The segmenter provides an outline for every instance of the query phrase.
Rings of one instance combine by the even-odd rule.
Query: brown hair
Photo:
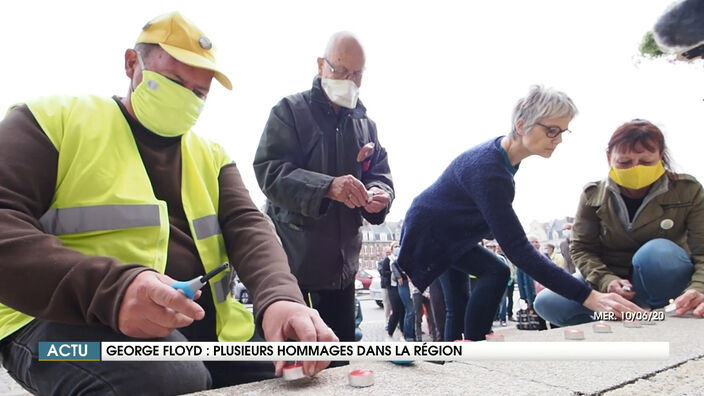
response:
[[[660,151],[662,155],[662,161],[668,175],[671,179],[676,180],[677,176],[672,170],[669,152],[666,146],[663,133],[659,128],[647,120],[639,119],[634,119],[619,126],[611,136],[606,151],[608,158],[614,150],[639,152],[636,148],[639,144],[646,150],[651,152]]]

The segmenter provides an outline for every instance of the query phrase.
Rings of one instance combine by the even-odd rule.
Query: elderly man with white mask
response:
[[[288,257],[289,264],[309,305],[318,310],[322,318],[342,341],[353,341],[355,324],[354,281],[359,264],[361,237],[359,230],[363,218],[373,224],[383,224],[394,195],[393,185],[386,152],[379,142],[375,123],[366,116],[366,109],[358,99],[365,63],[364,51],[357,38],[347,31],[332,35],[323,57],[317,58],[318,73],[310,90],[286,97],[274,106],[264,129],[254,160],[254,170],[260,186],[267,198],[267,213],[272,219]]]

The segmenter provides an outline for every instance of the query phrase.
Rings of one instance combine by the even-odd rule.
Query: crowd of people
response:
[[[0,123],[0,344],[3,367],[28,391],[38,394],[181,394],[280,376],[284,362],[186,361],[122,362],[38,362],[38,341],[341,341],[359,340],[360,307],[355,302],[354,278],[359,264],[362,221],[383,224],[396,195],[387,154],[359,96],[366,59],[361,42],[350,32],[334,33],[317,64],[318,71],[309,90],[284,97],[270,110],[252,165],[259,185],[267,199],[264,214],[253,204],[237,167],[222,147],[192,132],[214,79],[229,90],[233,85],[217,64],[212,40],[177,12],[149,20],[123,58],[128,90],[124,96],[47,96],[13,106]],[[513,209],[514,177],[525,157],[551,157],[578,110],[566,93],[534,85],[515,105],[508,132],[459,154],[433,184],[416,197],[406,213],[400,240],[380,263],[389,309],[387,335],[410,341],[422,340],[421,320],[425,312],[433,340],[484,340],[496,318],[502,326],[513,317],[515,284],[526,307],[557,327],[592,321],[592,312],[638,312],[662,307],[673,298],[679,315],[704,316],[704,191],[695,177],[674,171],[661,130],[648,120],[632,120],[617,127],[606,147],[609,175],[584,187],[567,248],[558,256],[554,245],[541,246],[536,239],[526,235]],[[193,279],[226,263],[232,264],[191,299],[173,287],[175,281]],[[253,314],[231,297],[235,272],[255,301]],[[329,366],[329,362],[305,361],[304,373],[312,376]]]
[[[385,297],[383,305],[385,310],[387,340],[420,341],[452,341],[465,339],[463,324],[464,316],[455,320],[454,315],[465,315],[467,303],[472,292],[476,278],[471,275],[458,275],[466,279],[467,288],[462,290],[464,299],[457,310],[448,310],[447,306],[453,306],[454,301],[447,302],[445,295],[450,296],[454,289],[444,288],[439,278],[422,292],[409,280],[403,270],[399,268],[397,259],[398,243],[393,242],[383,258],[378,261],[377,266],[380,276],[380,283],[383,294],[391,297]],[[523,287],[518,287],[517,278],[518,269],[507,257],[496,240],[481,240],[480,245],[494,253],[509,270],[510,275],[493,320],[493,324],[500,327],[507,327],[509,322],[517,322],[520,315],[527,310],[536,315],[539,326],[534,328],[517,325],[519,329],[536,330],[547,329],[547,322],[534,311],[533,306],[537,296],[547,289],[524,272]],[[550,242],[540,243],[536,237],[528,235],[528,239],[539,252],[547,257],[556,266],[571,274],[566,260],[561,253],[555,250],[555,245]],[[409,286],[409,290],[399,289],[397,285],[405,281]],[[460,323],[460,327],[445,334],[445,329],[454,327],[453,323]],[[402,300],[412,300],[412,309],[410,312]],[[517,291],[520,301],[514,305],[514,296]],[[407,326],[404,318],[409,318],[409,323],[414,324],[413,328]],[[427,332],[421,328],[424,321],[427,326]],[[560,326],[556,323],[550,323],[551,328]],[[427,338],[423,339],[423,334],[428,334]],[[572,227],[569,222],[566,227]],[[404,293],[403,299],[399,294]]]

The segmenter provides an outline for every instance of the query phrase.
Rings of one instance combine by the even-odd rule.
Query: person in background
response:
[[[445,329],[445,322],[446,312],[443,293],[439,278],[431,283],[428,288],[429,291],[432,311],[432,315],[434,316],[434,320],[436,332],[433,336],[434,341],[444,341]]]
[[[403,333],[405,341],[415,341],[415,316],[412,299],[411,300],[410,283],[406,274],[398,265],[398,260],[395,260],[392,264],[392,271],[397,283],[397,289],[404,308],[403,327]],[[397,246],[394,252],[398,257],[399,249]]]
[[[561,268],[562,268],[570,273],[567,269],[563,256],[555,250],[555,245],[551,243],[545,243],[545,253],[551,261]]]
[[[517,268],[516,274],[520,298],[526,302],[528,308],[532,308],[536,296],[535,283],[534,279],[520,268]],[[533,248],[540,252],[540,244],[538,240],[535,236],[530,235],[527,238]]]
[[[564,259],[565,264],[565,268],[569,274],[573,274],[576,269],[570,255],[569,248],[573,223],[565,223],[563,227],[565,235],[565,237],[560,243],[560,251]]]
[[[429,288],[422,293],[409,281],[412,298],[415,320],[415,341],[422,342],[422,327],[424,308],[426,313],[426,318],[428,325],[430,338],[434,341],[439,341],[431,305],[430,300]]]
[[[338,32],[331,37],[323,55],[317,59],[318,74],[313,80],[311,89],[284,98],[272,108],[256,151],[253,166],[258,183],[267,200],[266,211],[272,220],[286,252],[291,272],[296,276],[302,293],[342,341],[354,341],[355,296],[354,281],[358,269],[362,238],[360,232],[363,218],[372,224],[382,224],[390,208],[394,193],[387,153],[379,141],[375,123],[368,118],[365,106],[357,99],[365,68],[365,53],[358,39],[349,32]]]
[[[405,307],[398,291],[398,282],[402,277],[401,273],[396,264],[397,258],[394,252],[398,251],[398,247],[395,247],[392,253],[389,257],[391,264],[391,270],[390,285],[388,289],[391,308],[391,313],[388,320],[386,328],[389,340],[392,340],[397,327],[399,327],[403,335],[404,330]]]
[[[363,320],[363,316],[360,302],[356,297],[355,299],[355,305],[356,309],[355,320],[355,341],[360,341],[363,337],[363,333],[360,327],[361,324]]]
[[[572,234],[571,255],[579,271],[574,274],[575,279],[605,293],[619,296],[648,309],[664,307],[673,297],[678,316],[692,311],[693,317],[704,317],[704,192],[701,185],[693,176],[673,172],[664,137],[660,129],[649,121],[636,119],[619,126],[612,135],[607,146],[606,157],[610,170],[606,179],[586,184],[581,196]],[[562,326],[583,323],[593,320],[593,310],[577,305],[550,291],[544,291],[536,301],[536,310],[548,320]]]
[[[478,244],[490,233],[496,238],[511,262],[548,287],[562,295],[590,309],[617,312],[643,310],[618,294],[604,294],[573,278],[534,249],[530,244],[512,206],[515,189],[513,178],[522,160],[533,155],[549,158],[562,140],[562,136],[577,111],[571,99],[564,93],[534,85],[515,107],[509,135],[492,139],[461,154],[450,164],[437,181],[415,198],[405,216],[398,262],[419,289],[424,290],[432,281],[450,268],[460,273],[451,276],[475,275],[477,279],[465,311],[465,336],[472,341],[484,340],[491,326],[509,277],[509,268],[493,253]]]
[[[385,315],[385,320],[388,324],[389,317],[391,313],[391,305],[389,297],[389,291],[391,279],[390,257],[393,253],[393,250],[398,246],[398,242],[392,242],[392,243],[385,253],[385,257],[380,260],[376,265],[380,275],[380,286],[382,289],[382,298]]]
[[[37,361],[39,340],[71,341],[248,341],[258,326],[266,340],[334,341],[338,340],[314,310],[306,307],[285,255],[264,215],[254,206],[237,167],[222,147],[199,136],[192,129],[206,102],[213,78],[229,90],[233,85],[217,65],[213,43],[199,28],[175,12],[152,19],[142,29],[134,47],[124,52],[124,71],[129,80],[127,96],[47,96],[14,106],[0,123],[0,353],[7,372],[33,394],[181,394],[273,377],[275,368],[269,362],[131,361],[92,362],[88,361]],[[232,267],[212,278],[191,300],[171,286],[177,280],[190,280],[214,269],[227,260]],[[235,270],[253,296],[255,317],[231,296]],[[304,362],[304,372],[311,376],[327,366],[328,362]],[[90,56],[90,51],[72,52],[73,63],[79,55]],[[280,374],[284,362],[277,362],[276,371]]]

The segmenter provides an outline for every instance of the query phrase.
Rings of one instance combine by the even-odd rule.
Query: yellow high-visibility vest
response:
[[[65,246],[91,256],[115,257],[124,263],[143,265],[164,273],[166,265],[169,231],[167,203],[156,198],[129,125],[114,99],[90,96],[78,97],[44,97],[26,104],[59,153],[56,188],[51,208],[39,219],[45,232],[56,235]],[[189,131],[181,137],[182,177],[181,195],[183,206],[205,273],[228,260],[217,214],[219,194],[218,176],[221,168],[230,161],[223,149]],[[230,287],[234,272],[231,268],[209,280],[216,312],[216,332],[220,341],[245,341],[252,336],[254,329],[253,317],[249,311],[232,297]],[[0,340],[32,321],[32,317],[0,304]]]

